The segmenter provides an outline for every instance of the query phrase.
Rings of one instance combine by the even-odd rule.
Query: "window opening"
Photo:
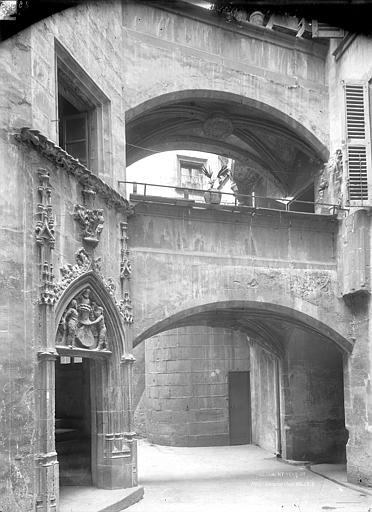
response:
[[[110,102],[106,95],[102,92],[92,79],[79,65],[61,44],[56,39],[55,43],[56,53],[56,74],[58,121],[58,138],[59,144],[65,151],[78,160],[92,171],[98,173],[107,173],[111,164],[110,158],[103,158],[107,154],[111,154]]]

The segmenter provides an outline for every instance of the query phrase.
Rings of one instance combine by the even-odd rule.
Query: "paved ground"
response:
[[[140,440],[138,448],[139,483],[145,487],[144,499],[130,508],[130,512],[290,512],[315,512],[319,511],[352,512],[372,512],[372,497],[361,490],[354,490],[338,484],[311,472],[302,466],[293,466],[278,460],[269,453],[253,445],[219,447],[185,448],[150,445],[146,440]]]

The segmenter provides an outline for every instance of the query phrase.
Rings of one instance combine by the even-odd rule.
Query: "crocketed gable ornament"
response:
[[[76,346],[75,338],[79,341],[78,345],[88,348],[92,347],[101,349],[106,346],[105,336],[104,313],[103,308],[93,299],[92,301],[89,287],[87,287],[79,296],[70,301],[69,305],[64,313],[62,317],[62,321],[59,327],[60,339],[60,343],[63,337],[62,345]],[[75,259],[76,263],[74,265],[67,263],[60,268],[61,280],[54,284],[54,300],[58,301],[64,291],[74,281],[84,274],[92,271],[97,276],[110,295],[117,309],[124,324],[129,324],[133,323],[133,319],[131,301],[128,292],[124,292],[124,298],[118,302],[115,296],[116,290],[116,286],[114,280],[110,277],[106,279],[103,275],[101,268],[101,258],[92,258],[84,248],[80,248],[75,254]],[[61,339],[61,332],[63,335]]]

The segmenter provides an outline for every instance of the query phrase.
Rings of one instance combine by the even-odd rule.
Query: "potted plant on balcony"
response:
[[[219,171],[215,174],[208,165],[207,169],[203,164],[201,170],[205,176],[207,176],[209,182],[210,188],[205,192],[204,197],[206,203],[211,204],[220,204],[221,200],[222,193],[219,189],[214,187],[215,182],[218,181],[219,186],[226,176],[230,175],[230,169],[224,164]]]

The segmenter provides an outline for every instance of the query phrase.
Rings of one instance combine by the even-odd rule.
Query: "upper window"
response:
[[[69,101],[63,94],[59,93],[58,98],[59,120],[59,145],[71,155],[78,159],[83,164],[88,167],[92,167],[91,162],[93,156],[91,146],[95,142],[89,135],[89,128],[92,133],[92,126],[94,123],[94,110],[90,110],[84,105],[80,106],[74,101],[75,105]],[[59,91],[62,89],[59,86]]]
[[[178,178],[179,186],[183,188],[202,189],[206,189],[207,179],[200,169],[207,163],[207,159],[203,159],[178,155]]]
[[[346,83],[344,86],[345,91],[346,129],[346,154],[348,177],[348,197],[351,204],[358,205],[371,200],[371,163],[370,152],[369,129],[368,104],[368,89],[366,85],[361,83]]]
[[[104,159],[105,150],[110,150],[104,146],[110,143],[111,134],[107,132],[110,126],[109,119],[109,100],[90,77],[77,63],[67,51],[56,41],[57,86],[58,98],[57,106],[58,110],[58,135],[59,145],[68,153],[94,172],[99,173],[107,172],[110,162]]]

